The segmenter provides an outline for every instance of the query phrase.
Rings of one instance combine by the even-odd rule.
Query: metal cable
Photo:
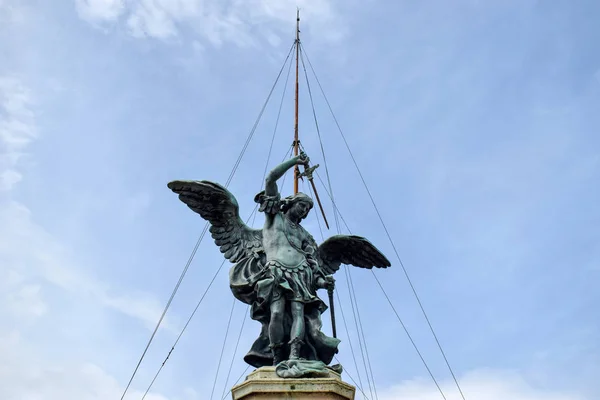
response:
[[[306,55],[308,63],[318,84],[321,91],[344,142],[364,186],[387,236],[390,243],[406,277],[408,282],[422,312],[446,364],[460,393],[463,400],[466,400],[462,390],[438,338],[413,284],[404,265],[388,230],[365,180],[340,126],[336,117],[320,83],[308,56]]]
[[[337,298],[337,302],[340,306],[340,309],[345,330],[347,335],[352,357],[353,358],[354,366],[357,372],[357,374],[361,388],[361,393],[362,391],[362,382],[360,378],[360,375],[358,365],[355,354],[354,348],[352,342],[350,333],[347,324],[344,311],[343,310],[341,299],[339,295],[339,291],[335,290],[335,294]]]
[[[377,398],[373,375],[372,374],[372,368],[366,347],[366,341],[363,348],[363,343],[365,340],[364,329],[359,315],[357,298],[353,285],[351,285],[351,279],[349,270],[345,267],[346,279],[350,296],[351,304],[359,341],[360,348],[370,393],[372,398],[375,391],[375,398]],[[300,54],[310,100],[314,121],[322,155],[324,163],[329,190],[333,199],[333,192],[328,165],[322,138],[320,131],[310,84],[302,50]],[[338,234],[341,233],[338,214],[334,207],[334,217]],[[371,377],[369,377],[369,370],[371,373]]]
[[[348,371],[345,371],[349,378],[360,391],[363,395],[365,399],[369,400],[364,391],[359,387],[354,379]],[[341,364],[337,356],[334,356],[335,360],[339,363]]]
[[[201,297],[188,319],[178,336],[167,356],[161,365],[147,389],[142,399],[142,400],[146,397],[165,364],[181,338],[200,306],[219,273],[227,260],[223,259],[219,267]],[[256,205],[254,209],[245,222],[247,223],[257,211],[258,205]]]
[[[289,170],[288,169],[282,178],[281,188],[282,187],[284,187],[286,178],[287,178]],[[287,154],[286,153],[286,157],[291,157],[291,156],[293,152],[293,146],[290,146],[290,148]]]
[[[250,368],[250,365],[248,365],[241,375],[238,378],[234,383],[232,386],[233,388],[238,383],[247,372]],[[227,396],[231,391],[231,388],[222,398],[221,400],[225,400],[225,399]]]
[[[350,298],[353,314],[356,329],[359,342],[360,353],[362,358],[368,385],[371,396],[373,398],[373,392],[371,384],[371,380],[369,376],[369,371],[367,365],[363,344],[361,338],[361,327],[356,313],[358,306],[353,288],[350,284],[350,279],[347,266],[343,267],[346,277],[346,281]]]
[[[193,311],[184,327],[180,333],[176,341],[169,352],[166,358],[163,362],[161,366],[155,375],[151,383],[147,389],[142,399],[143,400],[148,393],[174,349],[178,342],[181,337],[194,316],[200,305],[215,279],[218,274],[226,262],[225,258],[221,264],[206,290],[203,294],[200,300]],[[257,214],[258,204],[256,204],[252,212],[246,221],[247,224],[251,217],[254,221]],[[286,151],[286,155],[284,156],[284,160],[292,151],[290,147],[290,150]],[[232,366],[234,360],[232,360],[232,364],[230,367],[229,374],[231,371]],[[238,339],[238,344],[236,344],[236,350],[239,343],[239,337]],[[284,178],[285,181],[285,175]]]
[[[199,247],[208,229],[209,224],[207,222],[204,227],[182,272],[180,276],[158,321],[146,345],[139,360],[121,397],[121,400],[123,400],[146,354],[158,330],[183,280]]]
[[[290,62],[280,102],[277,116],[268,152],[267,158],[264,169],[263,174],[260,185],[262,191],[264,185],[266,176],[269,163],[271,156],[274,143],[282,109],[291,71],[292,64],[294,63]],[[256,218],[254,218],[251,226],[253,226]],[[294,43],[292,50],[296,44]],[[290,152],[286,152],[286,155]]]
[[[189,258],[171,295],[143,352],[120,399],[123,400],[147,352],[177,292],[181,283],[184,278],[199,247],[208,229],[209,224],[207,221],[202,232]],[[227,180],[225,187],[228,187],[231,182],[247,148],[255,132],[263,113],[278,82],[282,72],[296,44],[295,41],[289,51],[283,64],[271,89],[255,122]]]
[[[397,312],[385,290],[377,278],[373,270],[371,270],[373,275],[379,284],[379,285],[390,305],[393,311],[400,323],[410,341],[422,362],[439,391],[443,398],[446,399],[445,395],[442,390],[424,358],[421,353],[401,318]],[[345,220],[340,212],[340,217],[349,233],[352,234],[352,232]],[[332,201],[334,207],[337,209],[337,205],[325,187],[326,192]]]
[[[350,333],[346,322],[345,315],[343,309],[341,300],[339,296],[339,293],[336,289],[335,293],[339,307],[340,311],[341,311],[342,319],[344,326],[348,339],[352,356],[357,373],[358,378],[361,386],[361,393],[362,391],[362,382],[360,378],[360,373],[356,359],[355,353],[353,347]],[[320,219],[318,213],[315,213],[319,228],[322,242],[325,240],[321,227]],[[311,193],[312,194],[310,186]]]
[[[244,145],[242,152],[237,160],[234,169],[238,167],[245,152],[254,134],[263,114],[265,110],[269,100],[275,88],[291,54],[296,45],[295,41],[289,51],[284,62],[270,91],[267,98],[262,107],[250,133]],[[227,180],[226,186],[227,188],[233,177],[233,170],[232,172]]]
[[[261,189],[264,184],[264,177],[265,177],[271,155],[273,145],[277,128],[282,105],[285,93],[285,89],[288,81],[292,63],[290,63],[290,67],[288,70],[288,74],[286,80],[286,84],[284,87],[284,91],[282,96],[282,100],[280,104],[279,111],[277,119],[272,137],[270,146],[265,167],[263,174],[263,178],[261,182]],[[248,315],[246,315],[242,323],[238,337],[236,343],[233,355],[225,382],[224,391],[222,395],[223,400],[228,393],[227,388],[228,381],[234,365],[235,359],[243,331],[244,326]],[[257,213],[258,203],[254,209],[253,213],[252,222],[251,226],[254,226],[255,220]],[[283,160],[291,153],[292,149],[290,148],[286,153]],[[249,367],[245,369],[247,370]],[[285,182],[285,175],[284,180]]]
[[[224,338],[223,344],[220,355],[219,360],[216,371],[210,398],[212,400],[217,381],[224,352],[230,328],[234,310],[235,308],[236,300],[234,297],[233,301],[228,321],[226,331]]]
[[[151,389],[158,376],[171,355],[182,336],[198,309],[205,297],[225,263],[226,260],[224,259],[214,275],[208,285],[194,309],[191,314],[186,323],[182,329],[167,355],[144,394],[141,400],[144,400],[147,395]]]
[[[307,90],[308,92],[312,110],[313,117],[318,138],[325,168],[327,181],[332,196],[333,198],[333,193],[327,160],[324,148],[319,126],[313,99],[312,92],[310,84],[302,50],[303,46],[301,44],[300,51],[300,55],[307,86]],[[339,222],[336,210],[334,208],[334,218],[336,222],[337,229],[339,235],[340,231],[339,226]]]
[[[239,345],[243,332],[245,324],[245,323],[248,318],[249,313],[247,313],[244,317],[242,323],[239,334],[237,339],[232,358],[232,362],[231,362],[225,382],[224,389],[222,394],[223,398],[226,395],[228,384],[229,379],[232,371],[235,359]],[[249,307],[248,305],[248,312],[251,308],[250,305]]]
[[[356,292],[354,288],[352,277],[352,271],[348,267],[348,275],[350,279],[350,285],[354,294],[356,304],[356,308],[358,320],[361,332],[360,333],[362,336],[362,340],[364,344],[366,359],[367,357],[367,364],[369,367],[369,371],[371,375],[371,379],[373,386],[374,395],[376,400],[378,400],[378,396],[373,374],[372,365],[370,361],[370,357],[369,355],[367,343],[361,318],[356,295]]]

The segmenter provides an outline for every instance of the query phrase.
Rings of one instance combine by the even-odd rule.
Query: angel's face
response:
[[[305,201],[297,201],[289,210],[290,216],[291,216],[299,221],[303,219],[307,216],[309,212],[311,207],[309,203]]]

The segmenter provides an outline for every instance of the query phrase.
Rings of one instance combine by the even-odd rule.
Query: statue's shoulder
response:
[[[310,244],[313,245],[313,244],[316,245],[316,242],[314,238],[310,233],[310,232],[303,227],[302,226],[302,230],[304,235],[304,240]]]
[[[280,213],[281,203],[281,197],[279,193],[272,195],[267,195],[264,190],[255,195],[254,201],[259,204],[259,211],[274,215]]]
[[[272,213],[274,223],[283,228],[287,227],[286,226],[284,213],[280,211],[278,211]]]

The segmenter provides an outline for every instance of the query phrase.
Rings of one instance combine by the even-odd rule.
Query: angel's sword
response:
[[[323,208],[313,179],[313,173],[316,168],[319,167],[319,163],[311,167],[304,166],[304,171],[298,177],[306,177],[309,181],[311,185],[316,199],[323,217],[327,229],[329,229],[329,225]]]

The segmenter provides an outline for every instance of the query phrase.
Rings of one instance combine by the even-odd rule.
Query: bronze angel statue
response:
[[[333,289],[334,280],[332,275],[344,264],[367,268],[385,268],[390,266],[388,259],[366,239],[358,236],[338,235],[331,237],[318,246],[313,238],[300,224],[314,205],[312,199],[305,194],[299,193],[282,199],[276,182],[290,169],[298,165],[308,166],[309,158],[303,153],[278,165],[266,176],[265,189],[254,197],[265,216],[263,229],[251,229],[240,218],[238,204],[234,196],[223,186],[209,181],[173,181],[167,185],[191,209],[211,224],[210,233],[226,259],[234,263],[229,275],[231,291],[237,299],[251,306],[251,318],[260,322],[262,326],[260,334],[244,358],[247,363],[255,367],[275,365],[280,376],[305,376],[308,372],[316,374],[331,362],[338,349],[339,339],[325,335],[322,331],[321,315],[328,307],[317,295],[317,289]]]

